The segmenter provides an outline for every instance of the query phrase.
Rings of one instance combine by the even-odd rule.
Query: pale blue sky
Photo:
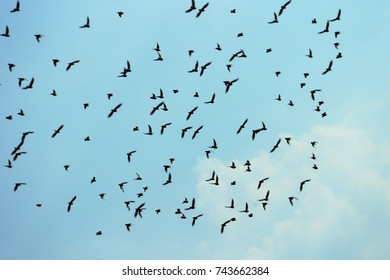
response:
[[[275,25],[267,24],[284,1],[211,1],[205,12],[197,19],[193,13],[184,13],[192,1],[91,1],[21,1],[21,12],[10,13],[17,1],[0,2],[0,34],[9,26],[10,38],[0,37],[0,132],[1,137],[0,200],[0,259],[374,259],[389,259],[390,167],[389,131],[385,129],[390,101],[388,71],[390,42],[390,4],[386,1],[376,1],[375,5],[364,1],[292,1]],[[28,152],[14,162],[12,169],[4,167],[24,131],[35,131],[27,137],[22,150]],[[162,100],[150,100],[152,93],[158,94],[161,87],[168,112],[160,110],[150,117],[150,110]],[[23,90],[18,87],[18,77],[35,78],[33,90]],[[170,170],[173,183],[162,187],[168,175],[162,170],[172,156],[176,159]],[[336,17],[338,9],[342,10],[341,21],[331,22],[329,34],[319,35],[327,20]],[[201,65],[213,61],[201,78],[198,73],[187,73],[197,62]],[[235,58],[230,74],[226,68],[229,58],[242,48],[248,58]],[[258,201],[269,188],[271,193],[269,205],[265,213]],[[197,201],[195,210],[185,211],[181,201],[186,197]],[[134,208],[145,201],[144,219],[134,218]],[[219,147],[207,160],[204,153],[215,138]],[[205,183],[214,169],[219,176],[220,186]],[[117,78],[129,59],[133,71],[125,78]],[[251,131],[261,127],[262,120],[269,128],[251,140]],[[220,224],[233,217],[238,220],[227,225],[225,234],[220,235]],[[314,111],[319,99],[325,102],[321,109],[327,112],[327,118]],[[223,81],[239,78],[226,95]],[[159,43],[164,61],[156,62],[155,43]],[[124,104],[109,120],[106,115],[119,103]],[[263,189],[257,190],[258,179],[270,177]],[[310,99],[310,89],[323,89],[316,96],[316,103]],[[268,153],[280,136],[283,142],[273,154]],[[67,203],[76,194],[76,200],[70,213],[66,213]],[[252,161],[252,173],[244,172],[243,162]],[[247,201],[254,218],[241,213]],[[321,75],[331,59],[334,63],[332,72]],[[185,221],[173,213],[180,207],[187,216]],[[300,194],[299,183],[307,178],[312,179]],[[125,208],[124,200],[136,200],[130,212]],[[181,128],[193,126],[184,139],[180,138]],[[236,135],[237,129],[247,117],[249,122],[240,134]],[[199,110],[186,122],[187,113],[197,105]],[[163,135],[159,135],[160,125],[172,122]],[[49,136],[62,124],[65,128],[53,139]],[[125,154],[132,150],[137,150],[129,165]],[[123,194],[117,185],[124,180],[129,182]],[[288,202],[287,196],[299,197],[293,208]],[[79,29],[89,16],[91,29]],[[201,125],[205,126],[192,141],[192,132]],[[236,203],[234,210],[225,208],[233,197]],[[148,123],[153,127],[154,136],[146,136]],[[203,214],[191,228],[192,216]],[[291,146],[286,145],[283,137],[292,136]],[[35,40],[34,34],[44,35],[39,45]],[[81,60],[66,72],[67,63]],[[13,192],[16,182],[28,183]],[[204,104],[215,93],[215,104]],[[235,171],[227,167],[234,160],[238,167]],[[126,231],[125,223],[134,223],[130,233]],[[136,198],[146,185],[148,189],[141,198]],[[8,62],[16,65],[12,72],[8,72]],[[318,147],[314,150],[309,143],[318,140]],[[309,48],[313,51],[313,59],[306,58]],[[52,63],[54,57],[61,60],[56,68]],[[143,181],[135,181],[136,172],[141,175]],[[190,49],[196,50],[190,58],[186,52]],[[88,183],[94,175],[98,181],[94,184]],[[207,2],[197,0],[198,9]],[[281,102],[274,100],[279,93],[283,97]],[[317,157],[316,161],[309,159],[313,151]],[[97,194],[107,193],[103,202]],[[293,100],[295,107],[287,106],[288,100]],[[17,114],[21,108],[26,114],[22,117]],[[310,72],[310,76],[304,80],[303,72]],[[66,164],[71,165],[68,173],[63,169]],[[343,59],[335,59],[338,52],[342,53]],[[118,10],[125,12],[121,19],[117,14]],[[223,51],[214,50],[218,42]],[[311,169],[314,162],[319,166],[318,170]],[[103,231],[103,236],[95,236],[96,231]],[[338,38],[333,37],[336,30],[341,32]],[[112,100],[106,99],[109,92],[113,93]],[[56,98],[50,95],[53,89],[57,92]],[[90,106],[86,111],[83,106],[87,101]],[[238,186],[229,186],[234,179]],[[82,141],[89,135],[91,142]],[[333,46],[339,41],[339,51]],[[140,132],[131,131],[137,125]],[[298,86],[306,81],[303,90]],[[310,24],[315,17],[318,24]],[[266,55],[266,48],[274,50]],[[275,71],[282,71],[277,79]]]

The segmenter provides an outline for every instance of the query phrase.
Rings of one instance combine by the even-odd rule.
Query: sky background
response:
[[[0,37],[0,223],[0,259],[390,259],[390,134],[386,124],[389,117],[390,98],[388,73],[390,41],[390,3],[386,1],[292,1],[276,24],[267,24],[285,1],[212,1],[198,19],[195,12],[185,13],[192,1],[161,1],[89,0],[49,1],[21,1],[21,12],[10,13],[17,1],[0,1],[0,34],[9,26],[10,38]],[[12,162],[13,168],[4,167],[25,131],[30,131],[21,150],[28,152]],[[152,93],[158,94],[162,88],[168,111],[157,110],[151,117],[150,110],[163,100],[150,100]],[[18,77],[35,78],[33,89],[23,90],[18,87]],[[336,17],[338,9],[342,9],[341,20],[330,23],[329,33],[319,35],[327,20]],[[248,58],[236,58],[229,73],[226,68],[229,58],[242,48]],[[212,60],[202,77],[197,73],[189,73],[197,60],[201,66]],[[163,168],[172,157],[176,159],[171,165],[172,183],[163,187],[168,175]],[[196,199],[196,209],[184,211],[183,198]],[[117,78],[128,60],[133,71],[125,78]],[[217,186],[205,182],[215,170],[221,184]],[[264,197],[268,189],[271,195],[265,212],[258,200]],[[134,208],[144,202],[143,218],[134,218]],[[239,78],[226,95],[223,81]],[[160,45],[163,61],[154,61],[156,43]],[[252,130],[262,127],[262,121],[268,128],[251,139]],[[205,152],[217,140],[218,147],[206,159]],[[124,104],[110,119],[106,115],[119,103]],[[227,224],[224,234],[220,233],[221,224],[234,217],[237,221]],[[64,129],[53,140],[50,135],[63,123]],[[78,195],[71,211],[67,214],[68,203],[74,195]],[[239,135],[235,133],[245,118],[249,122]],[[311,89],[321,89],[313,102],[309,94]],[[129,212],[124,204],[125,200],[136,200]],[[186,220],[174,214],[179,207],[186,214]],[[67,72],[65,67],[73,60],[81,60]],[[204,129],[191,141],[194,130],[202,125]],[[252,172],[245,172],[244,162],[251,161]],[[79,29],[89,16],[91,28]],[[273,154],[269,152],[280,137],[282,141]],[[332,59],[332,72],[321,75]],[[173,123],[160,135],[160,126],[169,122]],[[181,129],[192,126],[184,138],[180,137]],[[324,101],[320,114],[314,110],[320,100]],[[246,202],[253,217],[239,211],[244,209]],[[129,164],[125,153],[136,150]],[[149,124],[153,129],[153,136],[144,135]],[[311,179],[300,193],[300,181]],[[197,106],[197,110],[187,122],[187,113]],[[118,184],[127,180],[124,193],[120,191]],[[14,192],[13,187],[17,182],[27,183]],[[288,200],[289,195],[297,197],[292,208]],[[258,180],[269,177],[258,191]],[[203,214],[192,228],[192,217]],[[205,104],[214,92],[215,104]],[[235,202],[235,209],[226,209],[232,198]],[[34,34],[43,34],[40,44],[35,39]],[[54,57],[61,60],[56,68],[52,63]],[[125,223],[133,223],[130,233],[126,230]],[[305,56],[310,48],[313,52],[312,60]],[[291,145],[287,145],[284,137],[292,137]],[[207,2],[197,0],[197,9]],[[310,141],[318,141],[316,148],[311,147]],[[141,175],[142,181],[135,181],[136,173]],[[102,201],[98,195],[104,192],[107,196]],[[302,75],[305,71],[311,74],[306,80]],[[228,168],[233,160],[238,168]],[[125,12],[121,19],[117,14],[118,10]],[[8,63],[16,65],[10,73]],[[146,185],[148,190],[136,198]],[[340,31],[339,38],[335,38],[334,31]],[[293,107],[287,105],[290,99],[295,103]],[[314,162],[310,157],[313,152],[317,158]],[[17,115],[22,108],[26,116]],[[223,51],[215,50],[218,42]],[[95,175],[97,183],[89,184]],[[339,41],[339,51],[333,46]],[[49,95],[55,89],[58,96]],[[275,100],[279,93],[283,101]],[[107,93],[114,93],[110,101]],[[83,103],[90,103],[85,111]],[[343,57],[335,59],[340,51]]]

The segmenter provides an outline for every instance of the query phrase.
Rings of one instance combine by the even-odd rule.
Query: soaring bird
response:
[[[129,231],[130,233],[131,226],[134,224],[130,223],[126,223],[128,224],[125,224],[127,231]]]
[[[192,220],[193,218],[192,222],[192,226],[194,226],[197,219],[203,216],[203,214],[199,214],[199,215],[193,217]]]
[[[37,34],[33,36],[35,36],[37,42],[40,43],[40,39],[44,36],[41,34]]]
[[[208,1],[204,6],[201,7],[203,8],[198,9],[198,14],[197,12],[196,18],[198,18],[204,11],[205,13],[205,9],[208,7],[209,3]]]
[[[207,63],[202,66],[201,67],[200,76],[202,76],[204,72],[207,68],[209,66],[213,63],[211,61]]]
[[[189,111],[186,118],[187,122],[190,118],[198,108],[198,106],[194,107],[191,111]]]
[[[292,207],[293,205],[293,201],[294,199],[298,200],[298,198],[294,197],[288,197],[289,201]]]
[[[63,124],[61,125],[60,126],[60,127],[54,131],[54,132],[51,137],[52,138],[53,138],[58,134],[60,133],[64,126]]]
[[[122,105],[122,103],[118,104],[115,108],[112,109],[108,115],[108,118],[111,118],[113,114],[117,112],[117,111]]]
[[[17,1],[15,8],[9,12],[12,13],[19,12],[20,10],[20,3],[21,2]]]
[[[192,12],[192,11],[197,9],[195,5],[195,0],[191,0],[191,6],[184,12],[187,13]]]
[[[276,13],[274,13],[274,17],[273,21],[268,22],[268,24],[271,24],[278,23],[278,17]]]
[[[90,21],[89,17],[87,17],[86,22],[85,24],[79,27],[80,28],[90,28]]]
[[[120,187],[120,188],[123,193],[124,191],[124,187],[123,189],[124,185],[125,185],[129,182],[122,182],[117,185]]]
[[[52,59],[52,61],[55,68],[60,61],[59,59]]]
[[[192,126],[187,126],[189,127],[186,127],[182,129],[181,138],[184,138],[186,132],[190,129],[192,129]]]
[[[249,211],[248,207],[248,203],[246,203],[245,206],[244,210],[239,211],[243,213],[248,213]]]
[[[0,36],[6,37],[10,37],[8,24],[5,29],[5,33],[1,34]]]
[[[269,189],[266,194],[265,198],[258,200],[259,201],[268,201],[269,200],[269,196],[270,192]]]
[[[146,204],[144,203],[142,203],[142,204],[138,206],[135,210],[135,212],[134,217],[137,218],[135,217],[140,216],[141,219],[142,217],[142,211],[147,209],[142,207]]]
[[[311,98],[314,102],[315,98],[315,93],[318,92],[323,91],[320,89],[315,89],[310,91],[311,95]]]
[[[241,124],[236,133],[237,134],[239,134],[243,128],[245,128],[246,123],[247,125],[248,119],[249,118],[245,119],[243,123]]]
[[[329,32],[329,19],[326,24],[326,25],[325,29],[317,33],[320,34],[321,34]]]
[[[8,158],[8,164],[6,165],[3,166],[7,168],[12,168],[12,164],[10,160]]]
[[[192,136],[192,138],[193,140],[200,131],[203,127],[203,125],[201,125],[201,126],[197,128],[194,132]]]
[[[70,211],[73,204],[76,199],[77,196],[75,195],[68,203],[67,212],[71,212]]]
[[[259,181],[257,189],[260,189],[261,185],[267,180],[269,179],[269,177],[265,177],[267,178],[264,178]]]
[[[23,90],[32,89],[33,88],[34,80],[34,76],[30,81],[29,85],[26,86],[22,88]]]
[[[217,47],[215,49],[219,51],[223,50],[222,49],[219,43],[217,43]]]
[[[281,138],[279,138],[277,142],[271,150],[270,153],[274,152],[276,148],[278,148],[281,141]]]
[[[214,92],[210,100],[203,103],[208,104],[214,104],[215,100],[215,94]]]
[[[191,210],[195,209],[195,198],[193,198],[191,204],[192,205],[184,209],[187,210]]]
[[[75,64],[80,62],[80,60],[74,60],[76,61],[69,62],[67,67],[66,70],[67,71],[69,71],[71,67],[75,65]]]
[[[300,191],[302,191],[304,186],[306,183],[311,181],[311,179],[307,179],[303,181],[300,183]]]
[[[278,16],[281,16],[283,12],[291,2],[291,0],[287,1],[284,5],[282,5],[279,11]]]
[[[213,139],[213,145],[212,146],[208,146],[209,148],[214,149],[218,149],[217,143],[215,139]]]
[[[167,179],[163,184],[164,186],[169,184],[172,183],[172,177],[171,173],[168,173],[168,178]]]
[[[340,20],[341,14],[341,9],[339,9],[338,12],[337,16],[333,19],[329,20],[331,22],[335,21]]]
[[[235,79],[231,81],[224,81],[225,87],[226,87],[225,92],[226,93],[228,93],[229,90],[232,85],[240,79],[238,78]]]
[[[169,123],[168,123],[161,125],[160,134],[163,135],[164,131],[168,126],[172,124],[170,121]]]
[[[194,68],[188,71],[188,73],[191,73],[198,72],[199,63],[200,62],[196,61]]]
[[[124,15],[124,12],[120,11],[117,12],[117,13],[120,18]]]
[[[313,58],[312,50],[309,48],[309,54],[306,54],[307,57],[312,58]]]
[[[15,183],[15,185],[13,191],[16,192],[17,191],[19,187],[26,185],[26,183]]]
[[[230,205],[224,207],[227,208],[233,209],[234,207],[234,199],[231,199],[231,201]]]
[[[323,75],[324,75],[331,71],[332,69],[333,61],[332,60],[330,61],[328,66],[322,74]]]
[[[228,223],[233,222],[231,221],[236,221],[236,217],[235,219],[234,217],[230,219],[221,224],[221,234],[223,234],[224,230],[224,229]]]
[[[149,135],[149,136],[153,135],[152,127],[149,125],[148,126],[148,132],[144,132],[145,135]]]

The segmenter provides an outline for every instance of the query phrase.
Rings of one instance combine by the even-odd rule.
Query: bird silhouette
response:
[[[135,201],[131,200],[127,201],[124,202],[124,203],[126,207],[128,210],[129,212],[131,210],[130,205],[131,203],[135,203]]]
[[[153,60],[156,61],[163,61],[163,57],[161,56],[160,52],[157,52],[158,57]]]
[[[160,133],[162,136],[164,132],[167,127],[173,123],[170,122],[162,125],[161,126]]]
[[[217,47],[215,49],[218,51],[222,51],[222,49],[219,43],[217,43]]]
[[[332,69],[333,61],[332,60],[330,61],[328,66],[322,74],[323,75],[324,75],[331,71]]]
[[[75,195],[68,203],[67,212],[70,212],[71,209],[75,200],[76,200],[77,196]]]
[[[8,164],[6,165],[3,166],[7,168],[12,168],[12,164],[10,160],[8,158]]]
[[[209,66],[213,63],[211,61],[207,63],[202,66],[201,65],[200,76],[202,76],[204,72],[207,68]]]
[[[332,19],[328,21],[332,22],[340,20],[341,16],[341,9],[339,9],[338,12],[337,16],[333,19]]]
[[[94,176],[90,181],[91,184],[96,182],[96,177]]]
[[[246,203],[245,206],[244,210],[238,211],[244,213],[249,213],[248,207],[248,203]]]
[[[0,35],[1,36],[6,37],[10,37],[10,33],[8,25],[6,25],[5,32],[1,34]]]
[[[292,206],[293,206],[293,202],[294,198],[296,200],[298,200],[298,198],[291,196],[293,197],[288,197],[289,201],[291,205]]]
[[[214,104],[215,100],[215,94],[214,92],[210,100],[206,102],[203,103],[207,104]]]
[[[213,143],[212,146],[208,146],[209,148],[214,149],[218,149],[217,143],[215,139],[213,139]]]
[[[99,196],[103,201],[106,194],[104,193],[100,193]]]
[[[163,184],[164,186],[169,184],[172,183],[172,177],[171,173],[168,173],[168,178],[167,179]]]
[[[199,215],[193,217],[192,220],[193,218],[192,222],[192,226],[194,226],[197,219],[203,216],[203,214],[199,214]]]
[[[80,60],[74,60],[76,61],[69,62],[67,67],[66,70],[67,71],[68,71],[72,68],[71,67],[80,62]]]
[[[60,125],[58,129],[55,130],[51,137],[52,138],[53,138],[58,135],[61,131],[63,129],[64,125]]]
[[[112,117],[114,113],[116,113],[118,109],[122,106],[122,103],[119,104],[115,107],[112,109],[111,110],[109,114],[108,113],[108,118],[111,118]]]
[[[307,57],[312,58],[313,58],[312,50],[310,48],[309,50],[309,54],[306,54]]]
[[[24,186],[27,184],[25,183],[15,183],[13,191],[16,192],[17,191],[19,187]]]
[[[225,87],[226,87],[225,89],[225,93],[228,93],[230,89],[230,88],[233,84],[239,80],[239,78],[235,78],[237,79],[233,79],[232,81],[224,81]]]
[[[196,18],[198,18],[204,11],[205,13],[205,9],[208,7],[209,3],[208,1],[206,4],[201,7],[203,8],[198,9],[198,13],[196,14]]]
[[[197,106],[192,109],[192,110],[188,112],[186,119],[188,121],[198,108],[198,106]]]
[[[291,2],[291,0],[287,1],[284,5],[282,5],[279,11],[278,16],[281,16],[283,12]]]
[[[233,209],[234,207],[234,199],[231,199],[231,201],[230,205],[224,207],[227,208]]]
[[[306,183],[311,181],[311,179],[307,179],[303,181],[300,183],[300,193],[302,191],[304,186]]]
[[[193,198],[191,204],[192,205],[184,209],[186,210],[186,211],[195,209],[195,198]]]
[[[276,149],[278,148],[281,141],[281,138],[279,138],[277,142],[271,150],[270,153],[273,153],[275,150]]]
[[[96,234],[96,236],[101,236],[102,235],[102,231],[97,231]]]
[[[182,129],[181,138],[184,138],[185,134],[188,130],[192,129],[192,126],[187,126],[189,127],[186,127]]]
[[[129,182],[122,182],[117,185],[119,186],[121,191],[124,192],[124,185],[125,185]]]
[[[326,24],[325,29],[317,33],[320,34],[321,34],[329,32],[329,19]]]
[[[15,8],[10,11],[10,13],[13,13],[21,11],[20,10],[20,3],[21,2],[17,1]]]
[[[90,21],[89,17],[87,17],[86,22],[85,24],[79,27],[80,28],[90,28]]]
[[[201,125],[201,126],[197,128],[194,132],[192,136],[192,138],[193,140],[200,131],[203,127],[203,125]]]
[[[117,13],[120,18],[124,15],[124,12],[122,11],[118,11]]]
[[[41,34],[37,34],[33,36],[35,36],[37,42],[40,43],[40,39],[44,36]]]
[[[269,24],[273,24],[278,23],[278,17],[276,13],[274,11],[274,19],[271,21],[267,23]]]
[[[268,201],[269,199],[270,190],[268,190],[265,197],[262,199],[257,200],[259,201]]]
[[[237,134],[239,134],[243,128],[245,128],[246,123],[247,125],[248,119],[249,118],[245,119],[243,123],[241,124],[236,133]]]
[[[193,12],[191,11],[198,9],[196,7],[195,0],[191,0],[191,7],[190,5],[189,9],[186,10],[185,13],[188,13]]]
[[[230,219],[221,224],[221,233],[222,235],[227,224],[233,221],[236,221],[236,217],[235,219],[234,217]]]
[[[146,204],[144,203],[142,203],[142,204],[138,206],[135,210],[134,217],[136,218],[138,215],[141,219],[142,217],[142,211],[147,209],[142,207]]]
[[[257,189],[260,189],[261,185],[267,180],[269,179],[269,177],[265,177],[267,178],[264,178],[259,181]]]
[[[30,81],[30,83],[26,86],[22,88],[23,90],[32,89],[33,88],[34,80],[34,76]]]
[[[200,62],[196,61],[194,68],[188,71],[188,73],[191,73],[198,72],[199,63]]]

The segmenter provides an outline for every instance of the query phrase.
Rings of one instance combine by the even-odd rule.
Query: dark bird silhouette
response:
[[[89,107],[89,103],[84,103],[83,106],[84,109],[87,109]]]
[[[268,53],[272,52],[272,48],[267,48],[266,51],[266,53]]]
[[[190,58],[194,52],[194,50],[188,50],[188,54]]]
[[[230,205],[224,207],[227,208],[233,209],[234,207],[234,199],[231,199],[231,201]]]
[[[237,34],[237,37],[243,37],[245,35],[241,32]]]
[[[8,120],[12,120],[13,119],[12,115],[10,115],[5,118]]]
[[[315,164],[314,163],[312,168],[316,170],[318,169],[317,165]]]
[[[190,112],[189,111],[186,118],[187,122],[198,108],[198,106],[194,107]]]
[[[204,6],[201,7],[203,8],[198,9],[198,13],[196,14],[196,18],[198,18],[204,11],[205,13],[205,9],[208,7],[209,3],[208,1]]]
[[[70,167],[70,165],[66,164],[68,165],[64,165],[65,172],[66,171],[68,171]]]
[[[22,88],[23,90],[32,89],[33,88],[34,80],[34,76],[30,81],[29,85],[26,86]]]
[[[12,63],[8,63],[8,68],[11,73],[12,71],[15,66],[16,65]]]
[[[261,185],[267,180],[269,179],[269,177],[265,177],[267,178],[264,178],[259,181],[257,189],[260,189]]]
[[[160,43],[156,43],[156,47],[153,49],[157,52],[160,52],[161,50],[159,44]]]
[[[67,212],[70,212],[71,208],[73,205],[74,201],[75,201],[77,196],[75,195],[68,203]]]
[[[207,63],[202,66],[201,67],[200,76],[202,76],[204,72],[207,68],[209,66],[213,63],[211,62],[209,62]]]
[[[128,210],[129,212],[131,210],[130,205],[131,203],[135,203],[135,201],[131,200],[129,201],[125,201],[124,203],[126,207]]]
[[[172,124],[170,121],[169,123],[168,123],[161,125],[160,134],[163,135],[164,131],[168,126]]]
[[[314,153],[312,153],[312,156],[310,158],[314,160],[316,160],[316,157]]]
[[[96,236],[101,236],[102,235],[102,231],[97,231],[96,234]]]
[[[321,89],[315,89],[310,91],[311,97],[311,98],[314,102],[315,98],[315,93],[322,91]]]
[[[187,13],[192,12],[192,11],[197,9],[195,4],[195,0],[191,0],[191,6],[184,12]]]
[[[138,206],[135,210],[135,212],[134,217],[137,218],[135,217],[140,216],[141,219],[142,217],[142,211],[147,209],[142,207],[146,204],[144,203],[142,203],[142,204]]]
[[[217,47],[215,49],[219,51],[223,50],[222,49],[219,43],[217,43]]]
[[[300,83],[300,88],[303,88],[306,84],[307,83]]]
[[[329,19],[326,24],[325,29],[317,33],[320,34],[321,34],[329,32]]]
[[[129,231],[130,233],[131,226],[134,224],[130,223],[126,223],[128,224],[125,224],[125,226],[128,232]]]
[[[40,43],[40,39],[44,36],[41,34],[37,34],[33,36],[35,36],[37,42]]]
[[[171,173],[168,173],[168,178],[167,179],[163,184],[164,186],[169,184],[172,183],[172,177]]]
[[[96,182],[96,177],[94,176],[90,181],[91,184]]]
[[[74,61],[73,61],[69,63],[68,64],[67,69],[66,67],[66,71],[69,71],[71,67],[80,62],[80,60],[76,60]]]
[[[316,144],[318,144],[318,142],[317,141],[314,141],[310,142],[313,148],[315,148]]]
[[[18,115],[23,116],[25,116],[24,112],[21,108],[20,111],[19,110]]]
[[[157,52],[158,57],[153,60],[156,61],[163,61],[163,57],[161,56],[160,52]]]
[[[323,75],[324,75],[331,71],[332,69],[333,61],[332,60],[330,61],[328,66],[322,74]]]
[[[90,28],[90,21],[89,17],[87,17],[86,22],[85,24],[79,27],[80,28]]]
[[[157,106],[153,107],[150,113],[150,115],[152,115],[158,110],[159,110],[160,107],[165,106],[165,104],[163,100],[162,102],[160,102]]]
[[[20,10],[20,3],[21,2],[17,1],[15,8],[10,11],[10,13],[13,13],[21,11]]]
[[[289,100],[289,101],[288,105],[292,107],[293,105],[294,107],[294,102],[293,104],[292,100]]]
[[[195,98],[199,97],[199,93],[198,92],[194,92],[196,93],[192,96],[195,97],[197,97]]]
[[[236,165],[233,161],[229,167],[233,169],[237,168],[236,167]]]
[[[10,160],[8,158],[8,164],[6,165],[3,166],[7,168],[12,168],[12,164]]]
[[[213,143],[212,146],[208,146],[208,148],[214,149],[218,149],[217,143],[215,139],[213,139]]]
[[[193,218],[192,222],[192,226],[194,226],[197,219],[203,216],[203,214],[199,214],[199,215],[193,217],[192,220]]]
[[[209,158],[211,151],[210,150],[206,150],[205,152],[207,160],[208,158],[209,160]]]
[[[234,65],[231,64],[227,64],[226,66],[229,73],[231,71],[231,67]]]
[[[215,169],[212,173],[212,175],[209,179],[205,180],[207,182],[216,180],[215,179],[215,174],[216,176],[215,171]]]
[[[55,68],[60,61],[59,59],[52,59],[52,61]]]
[[[336,38],[342,33],[339,31],[335,31],[334,34],[335,38]]]
[[[295,197],[288,197],[289,201],[292,207],[293,205],[293,201],[294,199],[297,200],[299,199]]]
[[[53,89],[51,94],[50,92],[50,95],[55,96],[57,96],[56,90],[54,89]]]
[[[291,2],[291,0],[287,1],[284,5],[282,5],[279,11],[278,16],[281,16],[283,12]]]
[[[281,97],[280,93],[277,97],[276,99],[275,97],[275,100],[280,101],[282,100]]]
[[[104,193],[100,193],[99,196],[103,201],[106,194]]]
[[[264,202],[263,201],[262,206],[265,212],[266,208],[267,204],[268,206],[268,202]]]
[[[112,109],[108,115],[108,118],[111,118],[113,114],[117,112],[117,111],[122,105],[122,103],[118,104],[115,108]]]
[[[192,129],[192,126],[190,126],[182,129],[181,138],[184,138],[185,134],[188,130]]]
[[[245,206],[244,210],[238,211],[244,213],[249,213],[248,204],[247,202],[245,205]]]
[[[117,185],[119,186],[121,191],[124,192],[124,185],[125,185],[129,182],[122,182]]]
[[[339,52],[336,57],[336,59],[338,59],[342,58],[342,54],[343,53]]]
[[[236,218],[232,218],[228,220],[221,224],[221,233],[222,235],[227,224],[233,221],[236,221]]]
[[[277,142],[271,150],[270,153],[274,152],[276,148],[278,148],[281,141],[281,138],[279,138]]]
[[[245,119],[243,123],[241,124],[236,133],[237,134],[239,134],[243,128],[245,128],[246,123],[247,125],[248,119],[249,118]]]
[[[53,138],[58,134],[60,133],[64,126],[65,125],[60,125],[60,127],[54,131],[54,132],[51,137],[52,138]]]
[[[9,29],[8,24],[5,29],[5,32],[2,34],[0,36],[6,37],[10,37]]]
[[[23,81],[27,80],[24,78],[18,78],[18,86],[21,87],[23,82]]]
[[[15,183],[15,185],[13,191],[16,192],[17,191],[19,187],[26,185],[26,183]]]
[[[256,135],[262,131],[268,130],[267,129],[267,128],[264,122],[262,122],[262,127],[257,129],[252,130],[252,140],[254,140]]]
[[[124,12],[120,11],[117,12],[117,13],[120,18],[124,15]]]
[[[129,61],[127,59],[126,66],[123,70],[118,77],[127,77],[127,73],[128,73],[132,72],[131,65]]]
[[[87,142],[91,140],[89,136],[88,136],[84,138],[84,142],[85,141]]]
[[[215,177],[215,181],[212,183],[211,184],[218,186],[219,184],[219,178],[217,174]]]
[[[240,79],[238,78],[235,79],[231,81],[224,81],[225,87],[226,87],[225,89],[225,93],[229,93],[227,92],[229,91],[231,86]]]
[[[340,20],[341,16],[341,9],[339,9],[338,12],[337,16],[333,19],[329,20],[331,22],[335,21]]]
[[[311,74],[307,73],[303,73],[305,79],[306,78]]]
[[[142,178],[136,171],[136,178],[133,180],[142,180]]]
[[[309,54],[306,54],[307,57],[312,58],[313,58],[312,50],[310,48],[309,50]]]
[[[291,137],[285,137],[285,139],[288,145],[290,145],[290,143],[292,139]]]
[[[215,94],[214,92],[210,100],[206,102],[203,103],[207,104],[214,104],[215,100]]]
[[[203,125],[201,125],[201,126],[197,128],[194,132],[192,136],[192,138],[193,140],[200,131],[203,127]]]
[[[281,73],[281,71],[276,71],[275,73],[276,77],[279,77]]]
[[[184,209],[186,210],[186,211],[195,209],[195,198],[193,198],[191,204],[192,205]]]
[[[321,115],[322,118],[326,117],[327,115],[326,111],[325,113],[324,111]]]
[[[188,71],[188,73],[191,73],[198,72],[198,69],[199,63],[200,62],[196,61],[194,68]]]
[[[267,23],[269,24],[273,24],[278,23],[278,17],[276,13],[274,11],[274,19],[271,21]]]
[[[339,42],[335,42],[334,45],[337,50],[339,49],[337,48],[341,45],[340,44]]]
[[[302,191],[304,186],[306,183],[311,181],[311,179],[307,179],[303,181],[300,183],[300,191]]]
[[[269,189],[266,194],[265,198],[258,200],[259,201],[268,201],[269,200],[269,196],[270,192]]]
[[[36,204],[36,207],[40,208],[41,206],[42,208],[42,204]]]
[[[316,18],[315,18],[312,20],[312,24],[316,24],[317,22]]]
[[[161,211],[161,209],[157,209],[155,210],[156,214],[159,214]]]

